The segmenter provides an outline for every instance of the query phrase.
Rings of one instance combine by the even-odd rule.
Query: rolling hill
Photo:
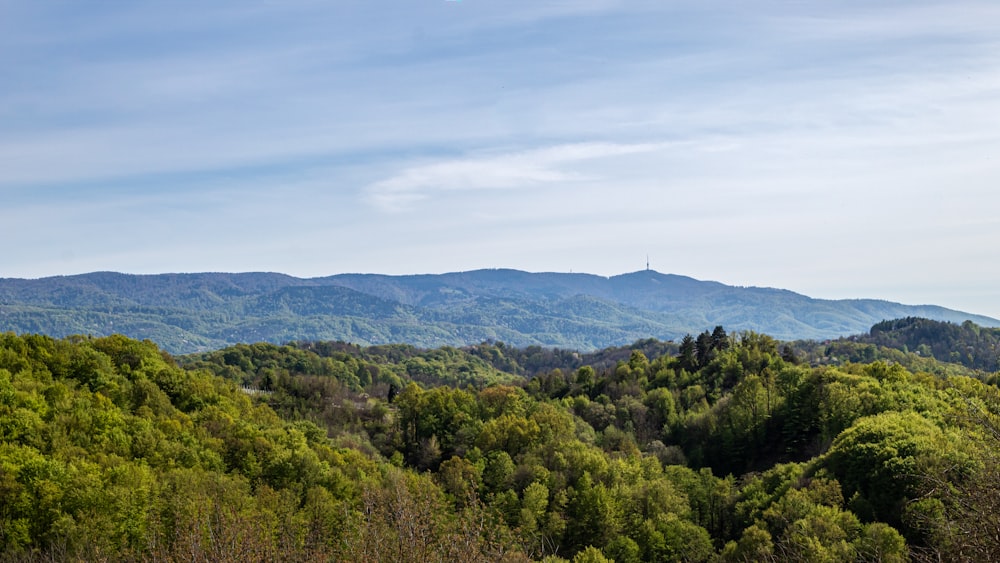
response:
[[[646,338],[673,339],[722,324],[729,331],[753,330],[784,339],[825,339],[865,332],[874,324],[887,319],[918,317],[958,323],[968,320],[983,326],[1000,326],[996,319],[929,305],[913,306],[878,300],[819,300],[781,289],[733,286],[647,270],[609,277],[585,274],[531,273],[501,268],[435,275],[392,276],[371,274],[351,274],[305,279],[274,273],[215,273],[136,275],[106,272],[35,279],[0,279],[0,331],[45,333],[57,337],[76,333],[98,335],[117,333],[154,341],[175,354],[213,349],[239,342],[310,340],[341,340],[363,344],[406,342],[417,346],[432,347],[498,340],[518,346],[538,345],[588,351]]]

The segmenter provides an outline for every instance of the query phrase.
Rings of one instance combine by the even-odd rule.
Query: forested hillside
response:
[[[211,561],[529,561],[982,561],[997,553],[999,394],[984,372],[956,376],[950,367],[935,373],[880,361],[811,367],[794,349],[753,331],[729,334],[720,326],[672,346],[648,340],[593,356],[521,350],[498,344],[467,348],[366,347],[328,342],[241,345],[176,360],[150,344],[121,337],[56,339],[42,336],[0,335],[0,549],[5,559]],[[540,370],[544,362],[590,361],[575,368]]]
[[[932,357],[942,361],[962,364],[971,368],[994,372],[1000,369],[1000,329],[983,327],[969,321],[958,324],[911,317],[875,324],[867,335],[859,335],[851,340],[915,352],[923,357]]]
[[[73,334],[108,335],[116,333],[156,342],[172,353],[207,351],[242,342],[343,341],[364,345],[405,343],[421,347],[462,346],[497,340],[518,347],[534,346],[589,351],[625,345],[640,339],[679,340],[683,335],[721,324],[733,330],[753,330],[784,339],[830,339],[864,332],[881,320],[915,316],[959,323],[970,320],[982,326],[1000,326],[999,320],[933,306],[911,306],[875,300],[821,300],[778,289],[730,286],[647,270],[608,278],[586,274],[530,273],[511,270],[482,270],[469,272],[412,276],[346,275],[306,279],[271,273],[223,273],[130,275],[106,272],[32,280],[0,279],[0,331],[67,336]]]

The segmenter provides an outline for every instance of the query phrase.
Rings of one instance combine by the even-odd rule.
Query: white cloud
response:
[[[564,166],[571,163],[660,150],[668,145],[651,143],[631,144],[601,143],[577,143],[484,157],[475,157],[411,166],[386,179],[373,183],[365,189],[371,203],[386,211],[399,211],[418,201],[426,199],[437,193],[460,190],[527,188],[545,184],[579,181],[590,177]]]

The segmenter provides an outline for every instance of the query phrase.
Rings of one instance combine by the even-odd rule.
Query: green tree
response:
[[[962,456],[955,451],[956,438],[948,436],[930,421],[914,412],[886,412],[859,420],[835,440],[825,462],[843,485],[846,497],[857,495],[873,512],[872,517],[890,524],[900,524],[902,510],[908,500],[915,498],[918,493],[919,460],[923,458],[949,459],[956,463],[963,463]]]

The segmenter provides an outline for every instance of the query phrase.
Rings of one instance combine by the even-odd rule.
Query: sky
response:
[[[821,298],[878,298],[910,304],[933,304],[1000,317],[1000,3],[967,1],[459,0],[273,0],[48,2],[0,0],[0,227],[7,241],[0,255],[0,277],[31,278],[110,270],[130,273],[275,271],[303,277],[350,273],[417,274],[494,268],[615,275],[650,268],[733,285],[778,287]]]

